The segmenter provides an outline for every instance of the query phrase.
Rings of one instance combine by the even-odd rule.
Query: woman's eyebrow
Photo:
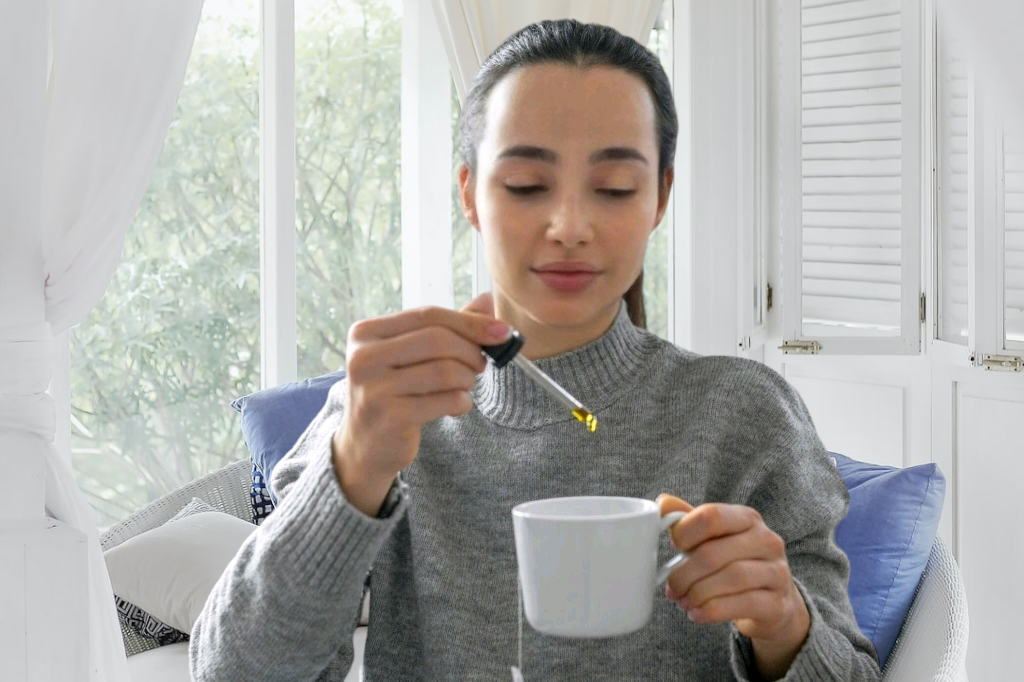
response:
[[[613,147],[600,150],[592,154],[588,160],[593,164],[605,161],[624,160],[636,160],[645,164],[649,163],[647,158],[637,149],[630,147]]]
[[[558,159],[558,155],[552,150],[545,148],[527,145],[515,145],[505,149],[498,154],[498,159],[511,158],[521,158],[544,161],[550,163],[556,163]]]

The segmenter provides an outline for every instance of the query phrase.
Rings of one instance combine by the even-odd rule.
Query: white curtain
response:
[[[543,20],[571,18],[587,23],[596,23],[609,26],[645,45],[661,9],[662,0],[518,0],[514,1],[480,0],[432,0],[460,101],[464,101],[469,88],[482,62],[509,36],[528,25]]]
[[[1003,107],[1005,114],[1024,124],[1024,32],[1024,0],[941,0],[938,5],[938,15],[946,30],[967,48],[969,58],[986,88],[986,97],[994,100]]]
[[[53,402],[45,393],[52,369],[51,338],[81,321],[100,299],[120,258],[123,240],[151,176],[172,117],[202,9],[202,0],[49,0],[51,58],[42,134],[35,153],[41,156],[40,211],[36,212],[45,273],[36,291],[22,292],[25,297],[45,295],[45,322],[17,328],[0,323],[0,405],[0,435],[36,439],[38,446],[13,453],[16,458],[39,450],[45,459],[45,514],[87,535],[90,633],[90,679],[99,682],[128,682],[127,667],[108,575],[99,546],[97,530],[90,507],[54,446],[55,420]],[[0,166],[18,161],[0,158]]]

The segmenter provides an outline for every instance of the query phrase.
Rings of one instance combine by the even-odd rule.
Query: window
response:
[[[969,347],[975,363],[983,364],[986,355],[1024,351],[1024,139],[1016,121],[1002,115],[998,99],[989,91],[993,84],[976,74],[962,47],[941,30],[938,35],[937,58],[937,219],[939,312],[936,339]]]
[[[785,299],[796,304],[784,306],[785,339],[819,341],[821,353],[917,353],[920,349],[919,305],[921,176],[920,51],[919,7],[896,0],[802,0],[799,10],[799,53],[788,62],[801,73],[793,93],[779,93],[790,100],[799,118],[799,183],[790,186],[799,219],[788,226],[787,271],[796,275],[788,282]]]
[[[261,313],[261,200],[260,119],[260,3],[255,0],[206,0],[176,114],[150,186],[125,242],[122,261],[100,305],[71,334],[72,466],[78,483],[92,503],[103,529],[160,495],[247,454],[231,400],[261,387]],[[262,31],[294,32],[294,70],[284,68],[282,93],[294,93],[294,100],[270,102],[283,110],[294,107],[295,124],[283,133],[294,137],[295,186],[262,182],[274,201],[295,206],[295,223],[271,228],[294,231],[294,282],[276,281],[274,295],[294,300],[297,320],[271,319],[272,324],[295,325],[294,347],[274,350],[284,358],[297,351],[298,367],[285,367],[287,373],[309,376],[337,369],[342,364],[348,327],[352,320],[401,308],[400,172],[399,113],[402,0],[297,0],[292,27],[290,10],[269,20]],[[278,66],[291,67],[289,49]]]

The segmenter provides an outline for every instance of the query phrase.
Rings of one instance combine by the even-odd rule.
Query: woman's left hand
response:
[[[686,560],[670,576],[666,585],[666,596],[680,605],[695,623],[711,623],[732,621],[740,632],[751,639],[760,672],[771,680],[783,676],[805,640],[809,631],[810,617],[805,603],[791,576],[783,539],[766,526],[759,512],[747,506],[715,503],[705,504],[694,508],[679,498],[663,494],[657,499],[662,516],[674,510],[690,512],[671,528],[672,543],[687,555]]]

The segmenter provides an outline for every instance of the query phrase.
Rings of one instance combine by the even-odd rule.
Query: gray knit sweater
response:
[[[696,356],[632,326],[623,311],[608,333],[588,346],[536,363],[599,416],[599,430],[592,434],[513,366],[486,369],[474,391],[476,409],[461,417],[437,420],[425,426],[417,460],[403,474],[408,487],[389,519],[369,519],[346,502],[331,465],[331,436],[341,422],[345,386],[335,385],[323,410],[275,472],[272,484],[281,504],[243,547],[216,585],[191,636],[192,679],[203,681],[307,680],[342,681],[352,662],[352,642],[365,579],[372,566],[372,597],[363,679],[373,682],[507,680],[517,660],[517,579],[511,508],[521,501],[573,495],[618,495],[651,498],[665,491],[694,503],[725,502],[753,506],[786,541],[789,564],[811,614],[810,633],[785,680],[875,680],[880,677],[875,650],[856,625],[847,593],[848,561],[833,542],[833,531],[849,506],[845,486],[818,439],[805,406],[789,385],[769,368],[743,359]],[[657,590],[652,621],[639,632],[612,639],[580,640],[544,636],[523,625],[523,672],[526,682],[616,680],[756,680],[751,645],[731,624],[697,625]],[[667,560],[673,551],[663,539],[659,560]]]

